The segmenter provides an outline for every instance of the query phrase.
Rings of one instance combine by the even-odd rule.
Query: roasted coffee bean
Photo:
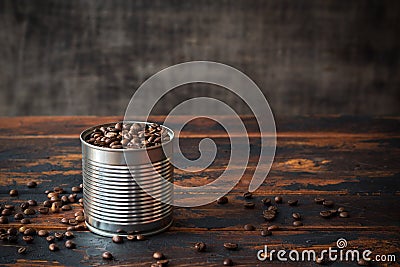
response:
[[[29,206],[34,207],[32,206],[37,206],[37,201],[35,200],[31,200],[33,199],[29,200],[28,201]]]
[[[19,232],[23,234],[24,232],[28,227],[24,226],[21,226],[18,230]]]
[[[30,207],[28,206],[30,206],[28,202],[24,202],[20,204],[20,206],[21,210],[25,210],[26,209]]]
[[[244,230],[249,231],[254,231],[255,229],[255,227],[254,226],[250,224],[246,224],[245,226],[244,224]]]
[[[115,235],[112,237],[112,241],[115,243],[123,243],[123,237],[119,235]]]
[[[80,198],[78,202],[80,206],[84,207],[83,206],[83,198]]]
[[[70,231],[66,231],[65,234],[64,234],[67,239],[71,239],[75,237],[74,236],[73,232]]]
[[[268,221],[273,221],[271,220],[275,219],[276,215],[276,212],[272,210],[265,210],[264,212],[263,210],[263,215],[264,219]]]
[[[225,196],[223,196],[219,198],[218,197],[217,202],[219,204],[224,204],[228,203],[228,198]]]
[[[75,227],[74,225],[74,230],[77,231],[83,231],[87,230],[87,227],[84,225],[76,225]]]
[[[288,200],[288,205],[292,206],[296,206],[298,204],[298,200]]]
[[[110,252],[106,251],[102,254],[102,258],[106,260],[109,260],[113,259],[113,256]]]
[[[244,205],[245,208],[248,209],[253,209],[255,207],[255,203],[251,202],[246,202]]]
[[[225,258],[227,259],[224,259],[223,264],[225,266],[232,266],[233,265],[233,261],[229,258]]]
[[[67,240],[65,243],[65,247],[69,249],[73,249],[76,248],[76,244],[71,240]]]
[[[55,193],[60,194],[64,193],[65,192],[63,188],[61,187],[55,187],[53,190]]]
[[[269,206],[267,210],[276,212],[277,214],[278,210],[277,206],[272,205],[270,206]]]
[[[281,196],[276,196],[274,199],[275,203],[282,203],[283,200]]]
[[[60,209],[60,204],[58,202],[54,202],[53,204],[52,202],[52,205],[50,209],[53,213],[58,213]]]
[[[277,225],[272,225],[268,227],[267,230],[272,231],[274,231],[279,230],[279,226]]]
[[[331,215],[331,211],[328,211],[324,210],[326,211],[321,211],[320,214],[321,217],[325,218],[329,218]]]
[[[15,206],[10,204],[5,204],[4,207],[5,209],[14,210],[15,208]]]
[[[55,202],[61,202],[59,197],[58,196],[54,196],[50,198],[50,200],[52,203]]]
[[[48,200],[47,200],[43,202],[43,206],[49,208],[52,206],[52,202]]]
[[[67,226],[67,231],[72,231],[76,230],[75,226],[69,226],[68,228]]]
[[[262,201],[263,204],[267,206],[270,205],[271,205],[271,199],[269,198],[263,198]]]
[[[69,195],[68,197],[68,201],[71,203],[75,203],[76,201],[76,197],[73,195]]]
[[[75,212],[74,216],[76,217],[80,216],[84,216],[84,215],[83,211],[79,211]]]
[[[75,219],[77,222],[84,222],[85,221],[85,217],[83,216],[76,216]]]
[[[344,211],[342,212],[340,212],[339,215],[341,218],[345,218],[349,217],[349,216],[348,212]]]
[[[164,267],[168,266],[169,262],[169,260],[165,259],[161,259],[163,260],[157,260],[156,264],[160,267]]]
[[[66,204],[70,203],[70,202],[67,196],[66,195],[62,195],[64,196],[61,196],[60,201],[61,199],[62,205],[66,205]]]
[[[45,194],[47,195],[48,194],[53,191],[49,190],[45,190],[44,193]]]
[[[22,224],[30,224],[31,222],[29,218],[25,218],[20,221]]]
[[[18,253],[21,254],[25,254],[27,250],[27,248],[25,247],[21,247],[18,249]]]
[[[64,211],[68,211],[72,209],[70,205],[64,205],[60,208]]]
[[[160,252],[156,251],[158,252],[154,252],[153,254],[153,258],[157,260],[165,259],[164,258],[164,254]]]
[[[315,197],[314,202],[318,204],[324,204],[322,203],[326,200],[323,198],[316,198]]]
[[[77,193],[81,192],[81,188],[77,186],[75,186],[71,188],[71,191],[75,193]]]
[[[5,216],[0,216],[0,224],[8,224],[8,222],[9,222],[7,217]]]
[[[24,236],[22,237],[23,241],[24,241],[29,244],[33,242],[34,238],[33,237],[28,235],[29,236]]]
[[[138,241],[142,241],[146,240],[146,237],[143,235],[140,234],[136,236],[136,238]]]
[[[49,208],[47,207],[42,207],[38,209],[39,213],[44,214],[48,214],[49,210]]]
[[[62,240],[64,237],[64,233],[56,232],[55,234],[54,232],[54,237],[58,240]]]
[[[341,213],[342,212],[346,211],[344,207],[339,207],[337,210],[337,212]]]
[[[29,188],[33,188],[37,186],[37,183],[35,181],[31,181],[27,183],[27,187]]]
[[[244,198],[247,199],[252,199],[253,198],[253,194],[250,192],[245,192],[243,195]]]
[[[203,242],[199,242],[195,243],[195,246],[194,246],[197,251],[200,252],[204,252],[206,249],[206,244]]]
[[[293,226],[302,226],[303,224],[301,221],[297,220],[296,219],[293,223]]]
[[[34,215],[36,212],[34,209],[28,208],[24,210],[24,214],[27,215]]]
[[[324,200],[322,204],[327,207],[332,207],[334,204],[334,202],[329,200],[325,200],[325,202]]]
[[[78,225],[78,221],[75,219],[69,219],[68,222],[68,224],[74,226]]]
[[[59,221],[63,224],[68,224],[69,223],[69,219],[64,217]]]
[[[47,194],[47,198],[50,199],[53,197],[57,197],[58,198],[59,197],[59,193],[55,192],[50,192]]]
[[[224,243],[224,248],[226,248],[228,250],[237,250],[238,248],[238,244],[236,243],[226,242],[228,243]]]
[[[263,236],[268,236],[272,235],[272,231],[270,231],[266,229],[262,229],[260,233],[262,237]]]
[[[23,235],[29,235],[31,236],[36,235],[36,230],[33,228],[27,228],[23,233]]]
[[[39,230],[37,234],[39,235],[37,236],[43,237],[47,237],[49,234],[50,233],[46,230]]]
[[[47,242],[50,243],[54,243],[55,241],[55,236],[47,236],[46,239]]]
[[[127,235],[126,238],[128,241],[136,241],[137,239],[136,240],[136,235]]]
[[[18,196],[18,191],[14,189],[13,189],[9,191],[9,195],[13,197],[16,196]]]
[[[8,209],[4,209],[3,211],[2,209],[1,215],[4,216],[8,216],[12,214],[12,210]]]
[[[18,233],[18,229],[14,227],[10,227],[12,228],[7,229],[7,234],[12,235],[17,235]]]
[[[292,213],[292,215],[293,219],[298,220],[302,219],[301,218],[301,217],[300,213],[294,212],[296,213]]]
[[[51,243],[49,246],[49,250],[51,251],[55,251],[59,250],[59,248],[55,243]]]

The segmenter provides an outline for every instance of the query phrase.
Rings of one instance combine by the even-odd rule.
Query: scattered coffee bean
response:
[[[300,221],[298,220],[294,220],[296,221],[293,221],[293,226],[301,226],[304,224]]]
[[[300,213],[294,212],[296,213],[292,213],[292,215],[293,219],[298,220],[302,219],[301,218],[301,217]]]
[[[64,237],[64,233],[56,232],[55,234],[54,232],[54,237],[58,240],[62,240]]]
[[[112,241],[115,243],[123,243],[123,237],[119,235],[115,235],[112,237]]]
[[[340,207],[337,209],[337,212],[340,212],[338,213],[346,211],[344,207]]]
[[[23,234],[24,232],[27,228],[26,226],[21,226],[18,230],[19,232]]]
[[[334,204],[334,202],[329,200],[325,200],[325,202],[324,200],[322,204],[327,207],[332,207]]]
[[[23,233],[23,235],[27,236],[31,236],[36,235],[36,230],[33,228],[27,228]]]
[[[67,240],[65,243],[65,247],[69,249],[73,249],[76,248],[76,244],[71,240]]]
[[[4,216],[8,216],[12,214],[12,210],[8,209],[4,209],[3,211],[2,209],[1,215]]]
[[[47,237],[49,234],[50,233],[46,230],[39,230],[37,234],[39,235],[37,236],[43,237]]]
[[[25,247],[21,247],[18,249],[18,253],[21,254],[25,254],[27,250],[27,248]]]
[[[77,186],[73,186],[75,187],[72,187],[72,190],[71,188],[72,192],[77,193],[81,192],[81,189],[83,189]]]
[[[83,206],[83,198],[80,198],[78,202],[80,206],[84,207]]]
[[[13,197],[16,196],[18,196],[18,191],[14,189],[13,189],[9,191],[9,195]]]
[[[58,213],[60,209],[59,205],[60,206],[58,202],[54,202],[53,204],[52,202],[52,205],[50,209],[53,213]]]
[[[342,212],[340,212],[339,215],[341,218],[345,218],[349,217],[349,216],[348,212],[344,211]]]
[[[248,209],[253,209],[255,207],[255,203],[251,202],[246,202],[244,205],[245,208]]]
[[[269,206],[267,210],[276,212],[277,214],[278,210],[277,206],[272,205],[270,206]]]
[[[225,258],[227,259],[224,259],[223,264],[225,266],[232,266],[233,265],[233,261],[229,258]]]
[[[69,223],[69,219],[64,217],[59,221],[63,224],[68,224]]]
[[[268,227],[267,230],[272,231],[274,231],[279,230],[279,226],[277,225],[272,225]]]
[[[60,208],[64,211],[68,211],[72,209],[70,205],[64,205]]]
[[[160,252],[156,251],[158,252],[154,252],[153,254],[153,258],[157,260],[165,259],[164,258],[164,254]]]
[[[66,231],[65,234],[64,234],[67,239],[71,239],[74,238],[74,233],[70,231]]]
[[[223,196],[219,198],[218,197],[217,202],[219,204],[224,204],[228,203],[228,198],[225,196]]]
[[[17,235],[18,233],[18,229],[14,227],[10,227],[12,228],[7,229],[7,234],[12,235]]]
[[[127,235],[126,238],[128,241],[136,241],[137,240],[135,235]]]
[[[78,225],[78,221],[75,219],[69,219],[68,222],[68,224],[74,226]]]
[[[143,235],[140,234],[136,236],[136,238],[138,241],[142,241],[146,240],[146,237]]]
[[[70,203],[70,202],[67,196],[66,195],[62,195],[64,196],[61,196],[60,201],[61,199],[62,205],[66,205],[66,204]]]
[[[77,222],[84,222],[85,221],[85,217],[83,216],[76,216],[75,219]]]
[[[271,220],[275,219],[276,215],[276,211],[272,210],[264,210],[263,212],[263,216],[265,220],[269,221],[273,221]]]
[[[38,209],[39,213],[44,214],[48,214],[49,210],[49,208],[47,207],[41,207]]]
[[[106,260],[109,260],[113,259],[113,256],[110,252],[106,251],[102,254],[102,258]]]
[[[275,203],[282,203],[282,199],[283,200],[281,196],[276,196],[274,199]]]
[[[320,214],[321,217],[325,218],[329,218],[331,215],[331,211],[321,211]]]
[[[61,187],[55,187],[53,190],[55,193],[60,194],[64,193],[65,192],[63,188]]]
[[[74,226],[74,230],[77,231],[83,231],[87,230],[87,229],[86,225],[82,224],[84,225],[78,225]]]
[[[270,231],[266,229],[262,229],[261,232],[261,236],[268,236],[272,235],[272,231]]]
[[[197,242],[194,247],[195,247],[195,249],[199,252],[204,252],[206,249],[206,244],[203,242]]]
[[[28,208],[24,210],[24,214],[27,215],[34,215],[36,212],[34,209]]]
[[[263,198],[262,201],[263,204],[267,206],[270,205],[271,205],[271,199],[269,198]]]
[[[29,244],[33,242],[34,238],[32,236],[28,235],[29,236],[25,236],[21,237],[24,239],[22,240]]]
[[[84,213],[82,211],[79,211],[75,212],[74,216],[76,217],[80,216],[84,216]]]
[[[316,198],[315,197],[314,202],[318,204],[324,204],[322,203],[326,200],[323,198]]]
[[[47,242],[50,243],[54,243],[55,241],[55,236],[47,236],[46,239]]]
[[[8,222],[9,222],[7,217],[5,216],[0,216],[0,224],[8,224]]]
[[[50,199],[54,197],[57,197],[58,199],[59,195],[59,194],[55,192],[50,192],[47,194],[47,198]]]
[[[22,224],[30,224],[31,222],[29,218],[25,218],[20,221]]]
[[[60,248],[54,243],[51,243],[49,246],[49,250],[52,251],[56,251]]]
[[[224,243],[224,248],[226,248],[228,250],[237,250],[238,248],[238,244],[236,243],[226,242],[228,243]]]
[[[247,199],[252,199],[253,198],[253,194],[250,192],[245,192],[243,195],[244,198]]]
[[[28,201],[29,206],[34,207],[32,206],[37,206],[37,201],[35,200],[31,200],[33,199],[29,200]]]
[[[49,200],[47,200],[43,202],[43,206],[49,208],[52,206],[52,202]]]
[[[21,210],[25,210],[26,209],[30,206],[28,202],[24,202],[20,204],[20,206]]]
[[[296,206],[298,204],[298,200],[288,200],[288,205],[291,206]]]
[[[254,231],[255,229],[255,227],[254,226],[250,224],[246,224],[245,226],[244,224],[244,229],[247,231]]]
[[[31,181],[27,183],[27,187],[30,188],[34,188],[38,185],[37,184],[35,181]]]

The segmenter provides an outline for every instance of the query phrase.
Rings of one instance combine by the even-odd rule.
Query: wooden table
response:
[[[150,266],[153,261],[152,252],[162,251],[170,261],[170,266],[221,266],[224,258],[231,258],[237,266],[253,266],[282,265],[278,260],[268,263],[257,261],[256,252],[267,244],[269,249],[313,249],[320,251],[329,247],[335,248],[338,238],[346,238],[348,247],[361,250],[370,249],[374,254],[394,254],[399,265],[400,255],[400,165],[398,161],[400,154],[400,121],[398,117],[357,117],[331,116],[316,117],[278,118],[277,123],[278,139],[276,156],[272,169],[263,185],[255,192],[252,201],[257,204],[253,210],[243,209],[243,194],[246,190],[257,159],[257,152],[260,144],[257,132],[257,125],[251,117],[242,117],[251,137],[251,161],[243,178],[228,195],[229,203],[225,205],[212,204],[195,208],[176,208],[174,212],[175,223],[167,232],[151,237],[142,242],[112,243],[110,238],[100,237],[87,231],[75,232],[77,249],[67,250],[59,240],[60,252],[49,252],[47,242],[41,237],[35,237],[33,245],[25,245],[20,235],[17,244],[0,241],[0,264],[6,266],[42,266],[46,265],[61,266],[95,265]],[[82,183],[81,168],[81,148],[78,136],[81,131],[90,126],[120,119],[116,117],[16,117],[0,119],[0,166],[1,170],[0,189],[2,203],[17,204],[33,198],[41,203],[46,199],[45,190],[60,186],[70,193],[71,187]],[[205,137],[213,138],[218,145],[219,153],[213,165],[204,172],[192,174],[176,169],[175,178],[178,183],[195,186],[206,183],[218,176],[229,158],[229,139],[219,125],[209,120],[196,120],[185,128],[181,136],[181,148],[189,156],[196,158],[198,141]],[[283,196],[284,204],[277,204],[280,213],[273,223],[281,228],[268,237],[261,237],[259,229],[270,225],[261,216],[264,207],[260,200],[265,197]],[[62,231],[67,227],[59,222],[63,216],[70,217],[82,207],[73,203],[73,210],[49,215],[33,214],[31,226],[38,230]],[[313,203],[316,196],[335,201],[335,207],[343,206],[349,211],[350,217],[325,219],[318,216],[323,206]],[[304,226],[292,227],[291,213],[295,211],[302,213]],[[207,252],[199,253],[193,249],[194,243],[203,240],[207,245]],[[235,242],[239,244],[238,251],[227,251],[223,246],[223,242]],[[111,251],[116,259],[109,262],[102,260],[101,255],[104,250]],[[243,226],[250,223],[257,227],[257,231],[244,231]],[[293,208],[285,202],[290,199],[299,199],[299,204]],[[37,188],[27,188],[26,183],[32,180],[39,182]],[[18,197],[11,197],[7,194],[12,187],[19,191]],[[10,223],[1,227],[21,226],[10,216]],[[27,253],[19,256],[17,249],[22,246],[27,246]],[[353,262],[336,262],[332,266],[357,265]],[[299,266],[314,266],[314,262],[292,263]],[[153,121],[162,122],[163,117],[152,117]],[[185,118],[176,117],[177,121]]]

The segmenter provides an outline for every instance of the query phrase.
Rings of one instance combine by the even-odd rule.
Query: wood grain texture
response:
[[[28,254],[18,255],[17,249],[25,244],[21,239],[15,244],[0,241],[0,264],[6,266],[86,266],[90,265],[149,266],[154,260],[150,257],[154,251],[162,251],[170,260],[170,266],[221,266],[224,258],[231,257],[237,266],[251,266],[282,265],[279,261],[261,262],[256,259],[256,252],[265,245],[272,249],[313,249],[320,251],[334,246],[337,239],[346,238],[350,248],[372,250],[374,254],[394,254],[398,262],[385,264],[392,266],[400,265],[400,218],[399,214],[400,204],[400,168],[398,162],[400,153],[399,118],[344,117],[340,116],[282,118],[278,126],[277,152],[271,171],[263,185],[255,193],[251,201],[257,204],[253,210],[243,209],[244,200],[242,194],[246,191],[257,161],[260,142],[255,121],[246,115],[243,119],[250,134],[251,151],[250,162],[242,179],[228,195],[229,203],[225,205],[211,204],[195,208],[175,208],[174,213],[174,224],[167,232],[154,236],[143,242],[125,242],[121,245],[115,244],[108,238],[103,238],[86,231],[75,232],[77,248],[73,250],[66,250],[62,241],[57,241],[62,250],[55,253],[49,251],[45,239],[36,236],[33,244],[27,246]],[[89,126],[118,120],[118,117],[16,117],[0,119],[0,202],[17,205],[29,199],[36,199],[40,204],[46,199],[45,190],[60,185],[71,194],[71,187],[82,183],[79,133]],[[217,143],[218,155],[213,164],[204,172],[190,173],[186,170],[175,170],[176,183],[192,186],[208,183],[219,176],[228,160],[229,154],[229,140],[221,127],[213,121],[204,119],[194,121],[185,128],[181,140],[181,149],[190,159],[198,156],[197,145],[202,138],[211,137]],[[28,225],[38,230],[47,229],[53,233],[64,231],[67,227],[59,222],[62,217],[72,218],[74,213],[82,209],[78,204],[73,204],[71,211],[46,215],[37,214],[30,216],[32,223]],[[328,220],[319,217],[322,206],[314,203],[315,196],[335,201],[335,207],[345,207],[349,212],[350,218],[335,217]],[[281,194],[285,203],[278,205],[279,213],[274,222],[268,224],[261,216],[264,207],[260,200],[265,197],[272,198]],[[260,237],[259,230],[272,224],[280,225],[280,230],[269,237]],[[297,227],[292,226],[291,212],[298,212],[302,214],[304,226]],[[193,248],[194,242],[205,241],[208,247],[206,253],[198,253]],[[223,249],[223,242],[237,242],[240,250],[231,252]],[[101,253],[106,250],[112,251],[116,259],[108,263],[101,259]],[[17,227],[22,226],[10,216],[10,222],[0,228]],[[7,194],[11,187],[19,190],[19,197],[11,197]],[[289,199],[299,199],[299,206],[291,207],[285,202]],[[37,188],[27,188],[25,184],[32,179],[38,182]],[[356,266],[351,262],[335,262],[331,266]],[[250,223],[256,227],[257,231],[244,231],[243,226]],[[295,266],[315,266],[313,262],[291,263]],[[163,122],[163,116],[151,117],[152,121]],[[185,118],[176,117],[176,123]]]

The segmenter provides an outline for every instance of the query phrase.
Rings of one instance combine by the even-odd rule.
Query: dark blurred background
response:
[[[170,65],[193,60],[208,60],[222,62],[241,70],[254,80],[264,92],[275,114],[280,115],[334,114],[367,115],[400,115],[400,1],[336,1],[294,1],[290,0],[264,1],[251,0],[239,1],[198,0],[194,1],[167,1],[163,0],[147,1],[29,1],[1,0],[0,5],[0,116],[29,115],[122,115],[133,92],[146,78]],[[212,96],[224,101],[241,113],[249,113],[243,102],[235,96],[221,89],[210,86],[193,85],[178,88],[164,98],[162,103],[156,106],[153,114],[165,114],[177,104],[194,96]]]

